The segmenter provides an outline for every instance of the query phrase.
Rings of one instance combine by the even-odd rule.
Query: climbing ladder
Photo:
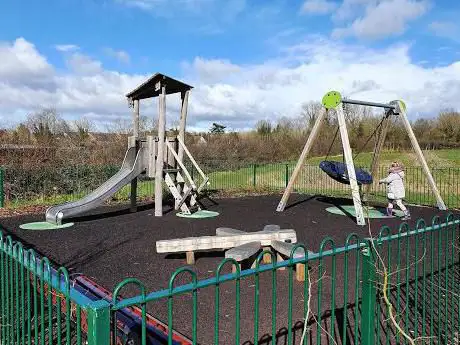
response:
[[[198,203],[198,196],[205,186],[209,184],[209,179],[204,173],[180,137],[168,137],[164,143],[166,148],[163,159],[163,170],[162,174],[165,182],[175,201],[175,211],[180,209],[183,214],[191,214],[201,209]],[[148,144],[148,155],[150,156],[147,160],[154,163],[158,158],[158,145],[159,139],[150,136],[147,138]],[[198,186],[184,163],[184,154],[191,163],[193,168],[198,172],[202,179],[202,183]],[[156,172],[156,164],[149,164],[147,174],[150,177],[154,177]]]
[[[197,188],[197,186],[190,173],[179,156],[179,152],[175,150],[173,144],[168,139],[166,142],[167,152],[172,155],[176,163],[177,167],[171,169],[169,167],[164,169],[164,180],[175,200],[175,208],[176,210],[180,209],[184,214],[191,214],[201,209],[197,202],[198,195],[205,186],[209,184],[209,178],[204,173],[193,157],[183,141],[178,137],[176,138],[178,146],[188,158],[203,180],[201,184]]]

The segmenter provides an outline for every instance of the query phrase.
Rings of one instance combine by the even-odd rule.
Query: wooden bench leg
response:
[[[194,252],[192,251],[188,251],[190,252],[186,252],[186,260],[187,264],[191,265],[195,264],[195,259]]]
[[[296,266],[296,280],[299,281],[305,281],[305,264],[299,263],[297,263]]]
[[[271,263],[271,254],[269,253],[265,253],[263,256],[263,262],[264,264],[268,264]],[[263,250],[271,250],[271,247],[264,247]]]

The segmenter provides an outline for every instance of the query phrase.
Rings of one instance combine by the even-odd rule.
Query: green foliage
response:
[[[26,199],[63,194],[70,194],[79,193],[82,191],[89,191],[95,188],[116,173],[119,167],[115,166],[96,166],[82,165],[80,166],[48,167],[42,167],[33,169],[18,167],[9,167],[5,169],[5,178],[7,190],[7,194],[12,198],[21,199]]]

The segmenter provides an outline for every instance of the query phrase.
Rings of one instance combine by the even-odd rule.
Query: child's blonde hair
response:
[[[395,170],[404,170],[404,168],[403,164],[397,161],[394,161],[390,164],[389,169],[390,171]]]

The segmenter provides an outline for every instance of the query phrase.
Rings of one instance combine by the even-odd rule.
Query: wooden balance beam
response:
[[[289,257],[293,246],[297,241],[296,232],[292,229],[282,229],[277,225],[267,225],[260,231],[252,232],[248,232],[232,228],[220,227],[216,229],[216,236],[210,236],[190,237],[178,239],[162,240],[156,242],[156,249],[158,253],[185,252],[187,264],[195,264],[195,251],[212,250],[226,250],[225,257],[235,259],[240,265],[244,261],[254,257],[260,249],[269,250],[274,249],[277,253],[277,261],[283,260],[282,255]],[[298,280],[305,279],[304,274],[304,265],[299,263],[296,267]],[[266,253],[263,258],[264,263],[271,263],[271,255]],[[303,250],[300,248],[295,252],[294,257],[303,257]],[[236,272],[236,267],[232,266],[232,271]],[[256,261],[254,261],[251,267],[255,267]]]

